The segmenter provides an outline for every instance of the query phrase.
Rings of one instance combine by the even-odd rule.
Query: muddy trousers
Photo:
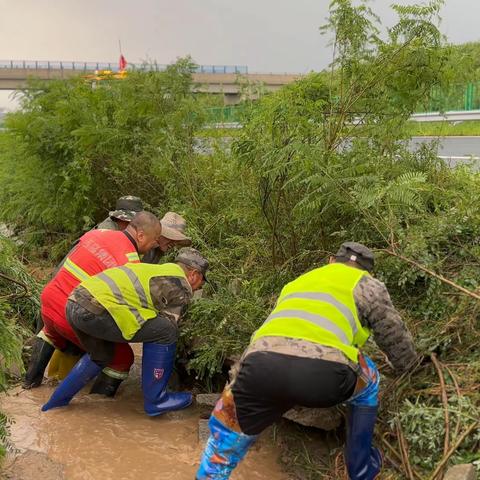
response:
[[[88,352],[82,358],[75,367],[55,391],[49,401],[42,407],[43,411],[68,405],[74,395],[90,381],[111,358],[116,343],[127,342],[112,317],[108,314],[95,315],[74,302],[67,302],[67,318]],[[134,342],[144,342],[142,369],[142,388],[144,392],[144,402],[146,413],[152,416],[160,415],[169,411],[185,408],[191,404],[192,400],[191,394],[182,392],[176,393],[167,392],[167,383],[173,369],[176,343],[165,343],[172,339],[176,340],[177,332],[176,326],[171,323],[169,319],[158,316],[147,321],[129,341]]]
[[[100,314],[92,313],[79,304],[69,300],[66,309],[67,320],[93,361],[103,368],[107,367],[115,357],[116,351],[129,343],[156,343],[168,345],[177,342],[178,328],[171,321],[159,315],[145,322],[131,339],[126,340],[112,316],[106,311]]]
[[[247,356],[242,363],[239,373],[232,386],[225,389],[214,410],[209,421],[211,433],[206,445],[196,477],[197,480],[213,479],[218,480],[228,479],[232,471],[244,457],[260,432],[277,420],[288,410],[296,405],[315,408],[331,407],[355,399],[360,405],[376,403],[378,392],[378,374],[372,376],[361,391],[354,393],[358,382],[358,375],[347,365],[330,361],[297,357],[270,352],[256,352]],[[351,421],[350,438],[347,442],[346,455],[359,455],[361,459],[349,469],[350,478],[357,480],[372,480],[377,473],[370,469],[371,444],[358,444],[358,427],[365,429],[365,421],[362,425]],[[375,419],[367,415],[371,422],[366,426],[367,434],[360,439],[365,442],[372,438]],[[367,409],[373,408],[376,414],[376,407],[366,405]]]
[[[108,312],[104,310],[99,314],[92,313],[76,302],[68,301],[66,309],[67,320],[74,331],[95,363],[102,366],[103,370],[93,386],[91,392],[113,397],[122,381],[127,375],[134,358],[132,349],[127,343],[148,342],[170,345],[176,342],[178,329],[169,319],[158,316],[147,321],[142,326],[128,342],[123,336],[115,321]],[[130,354],[128,363],[119,367],[117,358],[127,349]]]
[[[77,346],[80,352],[84,352],[85,348],[78,336],[69,323],[61,323],[50,318],[42,312],[42,317],[44,325],[43,329],[38,335],[46,339],[58,350],[64,351],[67,346],[71,344]],[[129,371],[134,359],[133,351],[128,344],[122,344],[116,346],[110,362],[105,367],[103,372],[111,377],[122,380],[128,377]]]

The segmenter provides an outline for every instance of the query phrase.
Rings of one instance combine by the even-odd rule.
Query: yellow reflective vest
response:
[[[283,288],[275,308],[263,324],[253,335],[252,341],[267,336],[277,336],[302,339],[341,350],[351,361],[358,362],[358,348],[364,345],[370,334],[369,329],[361,325],[358,316],[353,294],[354,290],[360,279],[369,273],[362,270],[339,263],[333,263],[304,274],[288,284]]]
[[[85,280],[80,285],[86,289],[111,315],[121,331],[124,338],[129,341],[146,321],[155,317],[158,313],[153,303],[150,291],[150,280],[154,277],[178,277],[186,279],[183,269],[176,264],[170,263],[162,264],[128,263],[122,266],[111,268]]]

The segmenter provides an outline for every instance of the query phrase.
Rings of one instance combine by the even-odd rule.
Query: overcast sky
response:
[[[250,72],[306,72],[323,68],[329,63],[331,56],[318,29],[326,17],[330,0],[52,0],[0,0],[0,60],[45,60],[118,61],[119,51],[118,40],[121,39],[123,52],[128,62],[140,62],[144,60],[155,60],[159,63],[169,63],[178,57],[190,54],[198,64],[235,65],[247,65]],[[452,43],[479,40],[480,0],[447,0],[442,12],[442,29]],[[395,18],[390,9],[391,2],[387,0],[372,0],[371,5],[386,25],[391,25]],[[7,92],[0,92],[0,107],[8,106]],[[397,3],[412,3],[406,0],[401,0]]]

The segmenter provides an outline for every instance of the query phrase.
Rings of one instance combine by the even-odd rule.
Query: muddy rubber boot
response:
[[[347,435],[345,449],[344,451],[348,474],[350,480],[372,480],[376,478],[381,471],[382,463],[382,457],[380,451],[372,445],[374,429],[377,415],[378,406],[353,405],[349,405],[347,412]]]
[[[91,380],[100,373],[101,367],[91,360],[89,355],[85,354],[77,363],[64,380],[59,385],[52,395],[48,402],[42,407],[42,411],[47,411],[51,409],[68,405],[72,398]]]
[[[108,375],[103,372],[101,372],[97,377],[90,391],[90,394],[96,394],[103,395],[107,397],[114,397],[123,379],[114,378]]]
[[[156,416],[170,411],[179,410],[188,407],[192,402],[192,394],[185,392],[171,393],[167,391],[167,384],[173,370],[176,348],[176,344],[164,345],[153,343],[143,343],[142,373],[142,386],[144,397],[144,409],[148,416]]]
[[[27,372],[23,384],[23,388],[28,389],[35,388],[41,385],[46,368],[55,350],[54,346],[37,336],[35,339]]]
[[[55,378],[60,381],[64,379],[72,369],[79,360],[82,355],[72,355],[68,353],[56,349],[49,363],[47,372],[47,376],[51,378]]]
[[[229,478],[232,472],[238,464],[245,456],[250,448],[258,437],[258,435],[248,435],[231,430],[216,418],[211,416],[209,422],[209,427],[211,432],[201,459],[200,466],[196,474],[196,480],[225,480]]]

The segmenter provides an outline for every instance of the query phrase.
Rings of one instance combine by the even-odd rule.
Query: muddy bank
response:
[[[40,478],[44,480],[125,480],[158,478],[163,479],[193,480],[203,447],[198,441],[198,422],[200,411],[196,406],[180,412],[173,412],[157,418],[149,418],[144,413],[137,365],[133,373],[123,386],[115,399],[107,399],[94,395],[88,395],[88,389],[77,396],[69,407],[42,413],[39,408],[51,395],[54,387],[46,385],[28,392],[18,387],[0,397],[0,409],[8,414],[14,421],[11,430],[11,441],[18,450],[17,455],[9,455],[6,473],[1,477],[16,480]],[[277,462],[278,450],[271,444],[267,435],[262,438],[250,452],[246,460],[236,471],[232,478],[239,480],[287,480],[288,476]]]
[[[7,480],[44,479],[60,480],[65,478],[64,470],[64,466],[49,459],[47,454],[30,450],[17,454],[14,458],[10,458],[7,462],[4,469],[1,473],[2,479]]]

